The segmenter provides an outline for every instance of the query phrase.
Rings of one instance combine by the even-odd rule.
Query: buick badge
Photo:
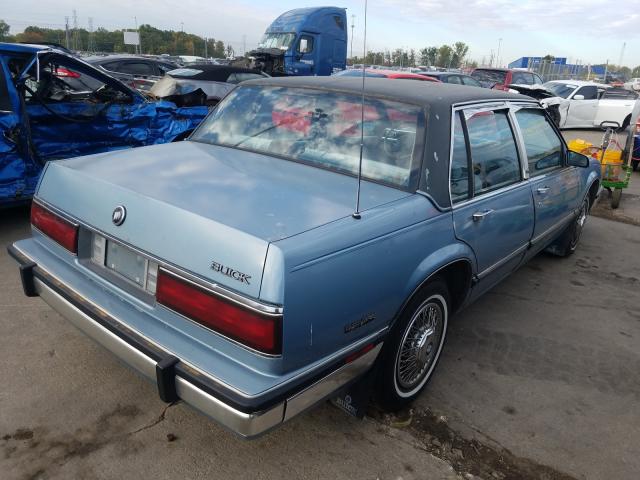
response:
[[[123,224],[125,220],[126,216],[126,210],[124,206],[120,205],[114,209],[114,210],[112,214],[112,221],[114,225],[119,226]]]

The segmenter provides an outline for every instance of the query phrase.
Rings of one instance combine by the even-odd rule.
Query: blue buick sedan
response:
[[[465,86],[368,78],[362,95],[360,78],[301,78],[263,79],[245,83],[229,94],[186,141],[49,162],[37,189],[31,213],[32,237],[9,246],[9,253],[18,261],[25,295],[40,297],[69,321],[157,385],[158,394],[165,402],[184,401],[244,437],[254,437],[275,427],[328,398],[353,414],[371,396],[388,411],[400,409],[418,396],[432,376],[444,346],[450,318],[543,249],[564,257],[576,249],[590,209],[600,189],[600,164],[568,149],[561,135],[537,102],[519,95]]]

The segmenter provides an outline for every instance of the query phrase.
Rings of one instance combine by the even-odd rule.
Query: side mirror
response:
[[[572,99],[575,100],[583,100],[585,99],[584,95],[583,95],[577,94],[579,95],[574,95]]]
[[[589,157],[573,151],[568,151],[567,165],[572,166],[586,168],[590,165],[590,161]]]

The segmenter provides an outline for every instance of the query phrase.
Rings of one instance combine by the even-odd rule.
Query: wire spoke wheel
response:
[[[395,374],[397,386],[401,391],[409,392],[420,386],[431,371],[439,354],[446,325],[445,310],[441,301],[436,297],[431,297],[422,304],[414,313],[404,333],[396,359]]]

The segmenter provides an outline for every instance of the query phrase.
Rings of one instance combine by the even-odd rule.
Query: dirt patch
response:
[[[393,415],[384,414],[372,407],[368,414],[389,428],[400,428],[409,432],[419,443],[421,449],[449,463],[457,473],[469,478],[469,474],[485,479],[508,480],[577,480],[573,476],[527,458],[519,457],[504,447],[467,438],[457,432],[448,424],[447,419],[436,415],[428,409],[412,409]],[[506,406],[510,414],[516,414],[515,408]]]
[[[609,193],[605,190],[603,190],[597,202],[591,209],[591,215],[610,220],[616,221],[633,225],[640,226],[640,195],[631,194],[623,190],[623,192],[619,208],[613,209],[611,205]]]

